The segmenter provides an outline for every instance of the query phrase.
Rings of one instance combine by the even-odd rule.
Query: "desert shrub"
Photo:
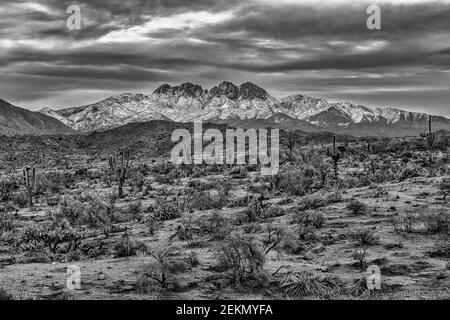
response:
[[[125,257],[134,256],[137,254],[138,250],[143,249],[145,250],[145,245],[144,245],[140,242],[136,241],[132,239],[131,238],[127,232],[125,232],[122,236],[120,240],[114,247],[114,256],[117,257]]]
[[[20,208],[23,208],[28,206],[29,199],[27,194],[26,192],[18,191],[20,192],[15,192],[11,195],[10,199],[12,203],[16,205]]]
[[[403,169],[400,172],[398,177],[399,181],[403,181],[412,178],[422,176],[425,174],[423,169],[419,168],[421,167],[413,166],[408,166]]]
[[[196,267],[200,265],[200,261],[196,252],[191,252],[187,258],[187,262],[191,268]]]
[[[59,172],[55,171],[53,172],[49,172],[42,174],[37,177],[36,188],[36,194],[45,194],[46,192],[57,193],[63,191],[64,189],[68,189],[74,186],[75,182],[75,177],[73,174],[66,172]]]
[[[14,218],[12,214],[2,213],[0,213],[0,235],[1,235],[5,232],[11,231],[14,230],[15,226],[14,222]]]
[[[142,291],[147,292],[151,290],[156,283],[160,289],[168,289],[170,284],[175,285],[174,275],[189,269],[189,265],[185,262],[178,259],[176,255],[181,253],[172,247],[168,247],[164,249],[157,249],[150,253],[150,255],[154,260],[154,262],[143,264],[137,272],[137,287]]]
[[[246,234],[252,234],[260,232],[262,229],[262,227],[260,223],[256,222],[251,222],[243,225],[243,229]]]
[[[370,229],[366,229],[362,230],[358,230],[350,234],[350,239],[358,246],[368,246],[376,244],[379,242],[379,238],[375,235],[374,231]]]
[[[113,204],[109,204],[98,197],[96,197],[89,195],[82,195],[79,201],[76,197],[65,197],[58,210],[55,216],[56,219],[60,220],[67,219],[71,225],[87,225],[91,227],[104,227],[110,225],[112,222],[117,220],[112,211]]]
[[[280,216],[284,214],[284,211],[279,206],[268,203],[263,203],[264,200],[262,196],[254,196],[249,202],[245,211],[241,215],[238,219],[238,223],[245,223],[252,222],[265,221],[270,218]]]
[[[315,209],[326,206],[328,204],[327,203],[326,199],[318,197],[307,197],[303,199],[300,205],[301,205],[301,210]]]
[[[317,239],[316,234],[316,229],[311,225],[300,225],[299,229],[298,230],[298,236],[299,240],[304,241],[311,242],[309,241],[314,241]]]
[[[302,211],[299,212],[293,216],[292,223],[297,224],[299,224],[305,226],[312,226],[315,228],[322,228],[324,224],[326,219],[324,215],[320,212],[316,211],[307,211],[301,212]]]
[[[58,209],[60,210],[56,213],[55,218],[60,220],[67,219],[71,225],[76,225],[81,224],[80,220],[81,220],[84,210],[84,206],[80,202],[76,201],[71,201],[67,198],[64,198],[63,201]]]
[[[25,251],[24,256],[26,259],[25,261],[28,263],[50,263],[55,260],[55,255],[50,252],[48,248],[43,245],[42,243],[38,243],[38,244],[29,248]]]
[[[201,192],[213,189],[214,187],[215,189],[215,183],[211,182],[205,182],[198,180],[190,180],[187,185],[187,187],[192,188],[199,192]]]
[[[189,207],[192,209],[197,209],[201,211],[205,210],[216,209],[220,209],[227,204],[227,195],[222,191],[210,190],[212,191],[208,191],[196,192],[191,197],[189,201]]]
[[[138,191],[142,191],[145,184],[145,177],[143,173],[137,169],[133,169],[129,174],[129,178],[130,185],[137,189]]]
[[[178,218],[182,216],[183,210],[179,203],[175,200],[171,201],[164,200],[159,198],[156,202],[155,206],[150,206],[149,211],[153,218],[157,220],[162,221],[170,220]]]
[[[413,213],[407,212],[406,214],[395,217],[392,218],[392,223],[395,231],[399,232],[400,231],[406,232],[407,233],[411,233],[417,231],[420,225],[420,219],[415,215]]]
[[[370,185],[371,181],[371,178],[367,173],[363,172],[353,172],[351,177],[347,177],[347,187],[350,188],[357,188],[366,186]]]
[[[148,176],[151,171],[151,169],[149,165],[145,163],[138,164],[136,168],[135,169],[136,171],[141,173],[144,177]]]
[[[8,293],[4,288],[0,288],[0,301],[13,300],[14,300],[14,299],[13,295]]]
[[[151,236],[156,236],[159,231],[161,227],[161,226],[160,222],[152,217],[149,217],[149,218],[144,221],[146,222],[144,222]]]
[[[449,258],[450,258],[450,241],[447,239],[439,239],[441,240],[437,240],[433,248],[429,251],[429,255],[432,257]]]
[[[107,168],[103,170],[103,173],[101,177],[101,181],[107,186],[105,187],[111,187],[116,180],[116,176],[114,172],[111,168]]]
[[[383,187],[379,186],[378,186],[374,195],[375,198],[379,198],[386,197],[389,195],[388,191],[386,191]]]
[[[362,269],[363,269],[366,264],[366,262],[367,250],[365,246],[354,251],[352,254],[353,259],[355,260],[358,267]]]
[[[425,227],[428,232],[433,233],[447,233],[450,229],[450,215],[447,211],[442,211],[438,213],[431,213],[422,215],[420,220],[421,220]]]
[[[183,241],[186,241],[188,247],[192,248],[197,246],[200,244],[199,237],[199,231],[197,228],[198,224],[193,222],[191,217],[181,222],[182,223],[178,226],[177,231],[174,235],[170,237],[170,240],[173,240],[176,236],[179,240]]]
[[[219,269],[230,270],[231,272],[230,276],[233,283],[237,285],[242,285],[250,281],[255,281],[259,284],[266,279],[266,277],[263,268],[265,261],[264,255],[257,247],[253,240],[235,235],[230,237],[219,245],[218,255],[219,263]]]
[[[169,162],[164,162],[157,164],[153,165],[150,169],[152,173],[154,173],[162,175],[166,175],[174,171],[177,171],[177,167],[173,163]]]
[[[266,228],[266,232],[268,232],[264,235],[263,242],[263,247],[262,249],[266,255],[272,250],[277,249],[285,238],[285,234],[283,229],[279,227],[276,227],[271,224],[268,224]]]
[[[23,252],[31,251],[42,248],[48,249],[52,254],[60,252],[63,244],[68,244],[64,249],[65,252],[69,252],[73,250],[77,250],[79,247],[83,238],[81,234],[72,228],[58,227],[54,228],[49,226],[38,225],[36,226],[27,226],[22,230],[14,246]]]
[[[77,179],[81,181],[86,180],[87,176],[88,178],[89,172],[88,168],[83,167],[83,168],[76,169],[74,174]]]
[[[290,172],[284,173],[278,172],[277,174],[266,177],[265,181],[270,183],[270,188],[272,192],[283,192],[289,195],[294,196],[303,196],[312,190],[314,183],[314,176],[305,176],[305,172]],[[309,171],[306,173],[310,173]]]
[[[342,198],[340,193],[336,192],[337,193],[333,193],[327,197],[323,196],[308,196],[302,199],[302,200],[298,207],[298,210],[303,210],[316,209],[327,206],[333,203],[336,203],[342,201]]]
[[[351,199],[349,203],[347,205],[347,209],[351,211],[353,215],[362,215],[366,213],[368,209],[366,204],[356,199]]]
[[[301,272],[287,273],[279,283],[281,288],[285,293],[294,298],[305,297],[312,297],[324,299],[334,297],[339,291],[339,284],[332,278],[308,271],[299,271]]]
[[[9,201],[15,191],[19,190],[20,186],[20,180],[14,177],[12,177],[8,179],[2,179],[0,182],[0,201]]]
[[[228,220],[219,213],[214,211],[213,215],[204,222],[201,223],[201,231],[205,232],[211,236],[213,240],[222,240],[226,238],[229,234],[231,230],[231,227]]]
[[[443,195],[443,199],[445,200],[446,198],[450,193],[450,179],[444,179],[439,185],[439,189],[441,194]]]
[[[281,248],[286,252],[290,254],[296,255],[304,253],[307,248],[304,243],[303,241],[300,241],[291,237],[286,237],[281,245]]]
[[[140,221],[143,219],[142,208],[142,202],[140,200],[134,201],[127,205],[126,214],[131,216],[135,221]]]

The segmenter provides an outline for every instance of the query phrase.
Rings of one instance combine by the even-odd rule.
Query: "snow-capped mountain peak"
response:
[[[40,112],[53,117],[80,132],[105,129],[123,125],[130,122],[138,122],[154,120],[163,120],[181,122],[190,122],[197,120],[216,122],[223,122],[232,121],[237,124],[237,119],[254,123],[258,121],[277,124],[285,123],[294,128],[309,130],[314,128],[336,132],[347,131],[356,126],[361,131],[370,124],[378,124],[374,128],[380,128],[385,125],[396,126],[391,128],[395,135],[396,127],[402,127],[402,133],[421,129],[428,118],[427,114],[410,112],[392,108],[372,108],[347,102],[330,103],[326,99],[297,94],[280,99],[270,95],[266,90],[250,82],[237,85],[229,81],[224,81],[208,90],[204,89],[200,85],[187,82],[179,85],[173,86],[166,84],[160,85],[151,95],[124,93],[110,97],[97,103],[74,108],[55,110],[44,108]],[[437,125],[450,126],[450,120],[443,117],[434,117]],[[374,134],[384,134],[386,129],[380,130]]]

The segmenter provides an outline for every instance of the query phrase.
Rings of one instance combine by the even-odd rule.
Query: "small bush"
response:
[[[443,239],[436,241],[436,242],[434,246],[430,251],[429,253],[431,257],[450,258],[450,241],[447,239]]]
[[[354,251],[352,255],[353,258],[356,262],[359,267],[359,268],[363,269],[366,264],[366,261],[367,249],[364,247]]]
[[[234,284],[241,285],[253,280],[260,283],[266,279],[266,277],[263,271],[265,260],[264,254],[259,250],[251,239],[245,239],[238,236],[230,236],[227,240],[220,244],[218,255],[220,268],[227,270],[231,270],[231,279]]]
[[[215,211],[212,216],[205,222],[201,223],[201,229],[208,234],[215,240],[222,240],[226,238],[229,234],[231,230],[231,227],[228,220],[219,213]]]
[[[339,291],[339,287],[337,282],[331,278],[307,271],[302,271],[300,272],[287,274],[280,282],[280,286],[289,296],[297,298],[300,297],[312,297],[324,299],[334,297]]]
[[[137,287],[142,291],[147,292],[152,288],[154,284],[158,285],[160,289],[167,289],[170,283],[174,284],[175,280],[173,276],[181,272],[185,271],[190,267],[186,263],[175,258],[175,250],[172,246],[165,249],[157,249],[150,253],[151,256],[154,260],[154,262],[143,264],[138,271]]]
[[[421,218],[421,220],[425,227],[428,232],[433,233],[447,233],[450,229],[450,214],[447,212],[443,211],[435,214],[432,213],[423,215]]]
[[[130,203],[127,208],[127,214],[131,216],[135,221],[141,221],[143,217],[141,210],[142,210],[142,202],[139,200]]]
[[[304,198],[300,204],[298,209],[301,210],[317,209],[323,207],[327,206],[332,203],[336,202],[340,202],[333,197],[332,197],[328,199],[326,197],[314,196],[308,196]]]
[[[22,208],[27,207],[29,199],[27,194],[24,192],[19,191],[12,194],[10,198],[11,201],[20,208]]]
[[[12,231],[15,227],[14,221],[13,219],[13,215],[10,214],[0,213],[0,235],[1,235],[5,232]]]
[[[178,203],[177,201],[167,201],[159,199],[158,199],[155,206],[149,208],[150,212],[151,213],[153,218],[160,221],[163,221],[175,219],[181,217],[183,211],[181,207]]]
[[[189,207],[192,209],[196,209],[201,211],[205,210],[216,209],[220,209],[227,204],[227,196],[225,192],[221,191],[212,190],[208,191],[197,192],[191,196]]]
[[[301,225],[298,232],[298,236],[299,240],[306,241],[314,241],[317,239],[314,227],[310,225],[308,226]]]
[[[386,191],[383,187],[379,186],[378,186],[375,193],[374,197],[377,198],[387,197],[389,195],[388,191]]]
[[[446,200],[447,197],[450,193],[450,179],[444,179],[439,185],[439,189],[441,194],[443,195],[443,199]]]
[[[150,234],[150,235],[155,236],[159,231],[161,226],[159,221],[155,219],[152,217],[151,217],[145,221],[145,223],[147,227]]]
[[[263,249],[262,249],[266,255],[272,250],[277,250],[280,245],[284,239],[285,237],[285,233],[283,229],[279,227],[276,227],[271,224],[268,224],[266,230],[267,232],[263,240]]]
[[[362,215],[366,213],[368,209],[366,204],[356,199],[352,199],[348,204],[347,207],[352,213],[354,215]]]
[[[109,226],[112,222],[117,220],[113,214],[112,211],[114,204],[109,204],[98,197],[87,195],[79,198],[73,197],[65,197],[58,210],[56,218],[61,220],[66,218],[70,223],[70,224],[75,226],[80,225],[87,225],[94,228],[101,228]]]
[[[405,214],[395,217],[392,218],[392,223],[395,231],[399,232],[400,231],[407,232],[405,233],[410,233],[414,232],[418,230],[420,224],[420,220],[417,216],[412,213],[409,212]]]
[[[358,246],[368,246],[377,244],[379,242],[379,238],[375,235],[373,230],[367,229],[365,230],[359,230],[351,234],[350,235],[351,240]]]
[[[142,243],[132,240],[128,233],[124,233],[124,234],[119,242],[115,245],[114,249],[114,253],[115,257],[125,257],[134,256],[137,254],[138,250],[144,247]]]
[[[4,288],[0,288],[0,301],[13,300],[14,300],[13,296],[7,292],[6,292]]]
[[[19,190],[20,186],[20,180],[14,177],[12,177],[8,179],[2,179],[0,182],[0,201],[6,201],[4,202],[11,200],[12,195],[15,191]]]
[[[54,226],[48,226],[38,225],[36,226],[28,226],[23,229],[19,235],[18,239],[16,240],[15,247],[23,252],[32,251],[41,251],[42,248],[48,249],[50,253],[54,254],[62,251],[69,252],[78,249],[81,244],[83,237],[80,233],[73,229],[60,226],[52,227]],[[64,248],[63,247],[64,244],[68,244]]]
[[[317,211],[306,211],[304,212],[299,212],[295,215],[294,216],[291,223],[298,224],[308,227],[306,226],[312,226],[315,228],[322,228],[326,220],[325,216],[321,213]]]
[[[423,169],[420,168],[416,166],[409,166],[400,171],[399,178],[400,181],[403,181],[408,179],[417,177],[425,175]]]

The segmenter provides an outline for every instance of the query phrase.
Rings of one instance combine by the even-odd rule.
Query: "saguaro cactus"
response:
[[[129,163],[130,153],[129,149],[121,149],[119,154],[119,158],[115,155],[109,157],[109,165],[111,169],[116,175],[118,187],[119,197],[123,197],[123,186],[126,180],[128,171]]]
[[[338,163],[341,157],[341,155],[336,149],[336,136],[334,136],[333,139],[333,151],[330,155],[333,161],[334,167],[335,176],[337,179],[338,175]]]
[[[427,142],[430,154],[429,156],[430,158],[430,163],[432,160],[432,151],[435,141],[436,137],[435,133],[432,132],[432,116],[429,116],[429,131],[427,134]]]
[[[36,185],[36,180],[35,167],[31,168],[27,167],[27,168],[23,170],[23,176],[24,184],[26,188],[29,200],[29,207],[33,206],[33,202],[32,198],[33,194],[33,191]]]
[[[432,132],[432,116],[429,116],[429,132],[427,134],[427,141],[429,149],[431,150],[434,145],[436,136],[435,133]]]

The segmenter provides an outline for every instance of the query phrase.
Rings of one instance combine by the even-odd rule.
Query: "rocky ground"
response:
[[[332,160],[326,153],[327,144],[310,142],[307,147],[297,144],[292,152],[283,144],[282,165],[277,176],[261,177],[258,167],[200,166],[174,167],[165,155],[148,157],[135,148],[131,150],[130,165],[123,189],[123,196],[119,198],[116,173],[109,169],[108,158],[113,153],[107,148],[94,153],[64,139],[52,138],[36,141],[2,138],[1,149],[5,151],[1,166],[0,231],[0,299],[31,299],[450,299],[450,218],[448,190],[449,161],[446,154],[436,149],[431,156],[420,139],[379,141],[368,147],[365,141],[352,141],[342,149],[336,178]],[[32,187],[32,207],[22,177],[22,168],[35,166],[36,182]],[[380,270],[381,289],[367,289],[368,267]],[[77,278],[69,271],[79,269],[81,283],[67,281]]]

